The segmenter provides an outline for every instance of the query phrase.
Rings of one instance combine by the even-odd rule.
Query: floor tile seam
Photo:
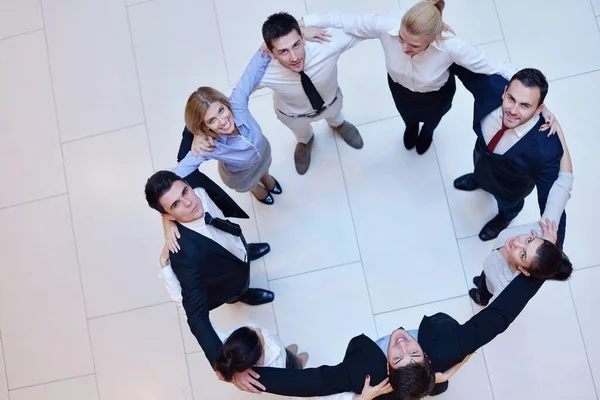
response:
[[[572,289],[571,282],[568,282],[569,292],[572,302],[573,307],[577,321],[579,329],[580,336],[582,341],[591,379],[597,398],[599,397],[598,389],[595,381],[592,366],[590,361],[588,352],[585,338],[583,334],[583,329],[582,329],[578,311],[577,308]]]
[[[577,273],[577,272],[586,270],[594,268],[600,267],[600,265],[590,265],[592,266],[588,266],[579,268],[574,268],[573,273]]]
[[[65,191],[65,192],[54,194],[33,199],[21,202],[0,207],[0,211],[18,207],[46,200],[48,200],[68,195],[68,191]]]
[[[130,125],[113,129],[107,131],[99,132],[84,136],[66,140],[61,142],[62,145],[64,145],[89,139],[104,135],[111,134],[121,131],[138,127],[146,126],[146,122],[137,123]]]
[[[46,48],[46,55],[50,76],[50,82],[54,107],[54,113],[56,121],[59,139],[59,145],[61,156],[64,180],[67,193],[66,197],[69,213],[69,220],[71,227],[71,232],[73,241],[79,285],[81,292],[81,298],[85,319],[90,356],[93,370],[95,376],[96,367],[96,363],[93,349],[93,345],[89,323],[87,304],[82,276],[79,251],[73,217],[73,213],[71,201],[69,194],[69,186],[67,176],[63,146],[60,142],[61,136],[61,128],[58,113],[58,109],[55,92],[54,77],[50,60],[50,54],[47,35],[45,28],[45,14],[42,0],[38,0],[44,26],[44,41]],[[100,397],[100,393],[97,378],[95,379],[97,395]]]
[[[92,372],[92,373],[77,375],[64,378],[56,379],[54,380],[41,382],[29,385],[26,385],[8,389],[9,392],[26,389],[32,388],[40,386],[46,385],[63,382],[87,377],[92,376],[96,376],[96,372]]]
[[[6,387],[7,393],[9,390],[9,384],[6,359],[6,354],[4,350],[4,339],[0,339],[0,350],[2,353],[2,359],[0,360],[3,364],[4,368],[4,372]]]
[[[362,262],[362,260],[358,259],[357,260],[346,262],[339,264],[331,266],[324,267],[308,271],[301,272],[270,279],[267,277],[268,281],[271,282],[294,277],[308,274],[316,272],[321,271],[332,269],[349,265],[359,262]]]
[[[578,73],[570,75],[552,79],[549,79],[548,82],[554,82],[563,80],[577,77],[589,74],[592,74],[597,72],[600,71],[600,68],[592,70],[591,70]],[[600,25],[599,27],[599,32],[600,30]]]
[[[129,8],[127,5],[125,9],[126,16],[132,54],[133,55],[134,65],[139,98],[142,109],[142,113],[144,120],[143,124],[146,128],[145,131],[145,135],[152,167],[152,171],[155,171],[155,165],[150,139],[149,131],[147,123],[146,107],[145,107],[140,76],[136,50],[134,42],[130,19]]]
[[[512,65],[512,63],[508,46],[501,20],[500,16],[496,2],[496,0],[492,0],[493,3],[496,16],[500,29],[501,34],[503,39],[504,45],[507,55],[509,61]]]
[[[154,0],[145,0],[140,2],[128,5],[126,3],[126,8],[129,8],[141,5],[152,2]]]
[[[7,41],[11,39],[18,38],[22,36],[42,31],[45,29],[43,25],[42,27],[33,29],[31,30],[15,34],[0,38],[0,43],[4,41]]]
[[[383,315],[394,312],[402,311],[407,310],[414,308],[438,303],[446,301],[451,300],[462,298],[464,297],[469,298],[468,294],[459,294],[461,295],[452,296],[447,298],[439,299],[427,302],[412,305],[404,307],[393,309],[387,310],[380,312],[375,313],[376,316]]]
[[[212,0],[214,13],[215,22],[217,26],[217,31],[219,39],[221,46],[221,52],[225,69],[226,77],[227,75],[227,82],[231,88],[235,85],[235,82],[232,83],[230,78],[229,69],[226,56],[224,43],[223,41],[223,37],[221,33],[221,28],[219,20],[218,15],[216,0]]]
[[[181,318],[182,316],[178,306],[176,305],[176,309],[178,324],[178,329],[180,334],[182,347],[183,347],[183,356],[185,360],[186,368],[188,377],[188,381],[190,386],[190,391],[193,399],[197,399],[194,392],[194,387],[192,383],[191,373],[188,360],[187,355],[185,348],[185,342],[182,324]]]
[[[122,310],[105,314],[97,315],[90,317],[88,317],[88,321],[98,320],[103,318],[115,316],[131,312],[139,311],[150,308],[164,305],[169,304],[174,302],[174,300],[169,300],[167,301],[161,302],[143,306],[131,308],[131,309]]]

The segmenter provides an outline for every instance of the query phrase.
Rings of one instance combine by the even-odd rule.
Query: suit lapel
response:
[[[232,260],[238,262],[243,262],[237,257],[231,253],[226,249],[218,243],[211,239],[188,228],[177,222],[176,223],[182,235],[190,236],[192,238],[193,242],[197,243],[200,248],[207,250],[208,253],[213,253],[219,254]]]

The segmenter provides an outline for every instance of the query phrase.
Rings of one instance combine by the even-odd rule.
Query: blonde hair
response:
[[[445,0],[424,0],[417,3],[406,12],[403,17],[401,23],[411,35],[420,36],[431,42],[437,39],[441,38],[441,34],[444,29],[445,25],[442,19],[442,12],[445,6]]]
[[[195,135],[204,135],[209,136],[215,139],[218,139],[218,135],[209,129],[204,122],[204,118],[208,109],[212,103],[219,102],[225,105],[232,113],[230,101],[225,95],[213,88],[209,87],[200,87],[189,96],[186,106],[184,118],[187,129]]]

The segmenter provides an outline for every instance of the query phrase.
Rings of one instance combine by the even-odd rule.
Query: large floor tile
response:
[[[374,339],[376,334],[363,271],[360,263],[351,264],[281,279],[270,282],[271,288],[275,294],[274,307],[280,337],[286,345],[294,343],[298,344],[300,352],[305,351],[309,353],[308,366],[339,363],[342,359],[349,341],[355,336],[363,333]]]
[[[3,0],[0,4],[0,39],[17,35],[43,28],[43,19],[40,4],[38,0]]]
[[[61,139],[66,141],[130,126],[144,122],[138,83],[124,0],[82,1],[42,0],[45,24],[56,99]]]
[[[215,2],[218,25],[220,30],[220,38],[224,52],[230,84],[235,84],[239,79],[250,59],[263,42],[261,30],[263,24],[269,15],[283,11],[287,12],[299,19],[306,13],[305,1],[299,0],[287,0],[284,4],[277,0],[264,0],[253,3],[251,7],[241,4],[236,0],[221,0]],[[218,41],[219,36],[215,35],[213,40]]]
[[[483,269],[483,264],[485,260],[495,247],[495,240],[485,242],[481,241],[476,235],[472,237],[465,238],[458,240],[467,285],[470,289],[475,286],[472,282],[472,278],[480,275]],[[469,292],[465,292],[466,295]]]
[[[0,326],[9,388],[16,388],[93,373],[93,366],[87,324],[68,201],[66,195],[5,209],[0,211],[0,237],[2,241],[3,261],[0,265],[2,276],[0,283]]]
[[[600,33],[595,23],[589,0],[573,0],[567,3],[550,7],[545,0],[506,0],[496,2],[501,25],[511,58],[514,64],[520,67],[533,67],[538,68],[544,72],[548,79],[554,79],[600,69]],[[568,49],[568,55],[561,56],[558,49]],[[581,38],[573,43],[572,37]],[[532,23],[537,25],[535,29],[531,29]],[[562,27],[557,31],[556,26]],[[570,32],[564,36],[563,32]]]
[[[394,0],[378,0],[367,2],[356,0],[327,0],[323,1],[311,0],[306,1],[308,12],[314,14],[333,12],[371,13],[384,14],[400,10],[399,9],[398,2]]]
[[[273,279],[336,265],[341,265],[357,261],[360,259],[334,136],[323,120],[314,126],[315,136],[310,169],[304,176],[298,175],[294,167],[293,154],[296,143],[295,136],[282,124],[278,121],[273,111],[271,97],[254,98],[251,103],[251,110],[272,145],[273,162],[270,171],[283,186],[283,194],[275,197],[275,205],[265,205],[253,200],[261,241],[270,243],[272,251],[265,259],[268,279]]]
[[[2,349],[2,342],[0,339],[0,400],[9,400],[8,388],[6,378],[6,371],[4,363],[4,357]]]
[[[468,296],[457,298],[378,315],[375,318],[378,333],[380,337],[388,335],[394,330],[401,326],[407,329],[418,329],[423,316],[430,316],[442,311],[454,318],[460,323],[464,323],[470,319],[473,314]],[[448,391],[438,398],[442,399],[493,399],[484,358],[481,351],[477,351],[471,358],[450,381]]]
[[[596,242],[588,229],[592,221],[600,221],[600,212],[594,200],[600,192],[600,183],[596,176],[598,162],[592,150],[600,147],[600,139],[594,130],[596,110],[600,109],[600,98],[596,95],[600,90],[600,71],[571,78],[558,80],[550,83],[547,103],[556,115],[562,125],[573,162],[574,182],[572,197],[567,206],[567,230],[565,242],[565,252],[570,256],[575,268],[592,266],[600,264],[600,255],[596,249]],[[573,101],[577,101],[577,106],[573,106]]]
[[[591,1],[595,15],[600,16],[600,0],[591,0]]]
[[[188,400],[192,399],[191,389],[181,336],[178,325],[177,311],[174,304],[166,304],[90,320],[90,327],[100,398],[110,400],[119,400],[139,398],[144,399],[157,399]]]
[[[205,400],[207,393],[210,393],[210,398],[216,400],[247,400],[256,399],[256,394],[245,392],[239,390],[232,384],[220,381],[210,366],[203,354],[197,353],[186,355],[188,364],[194,397],[195,400]],[[260,396],[261,399],[276,400],[288,399],[288,397],[278,396],[263,392]]]
[[[495,400],[522,400],[535,398],[546,399],[572,398],[590,400],[596,398],[592,379],[569,287],[566,283],[548,281],[540,290],[506,332],[500,335],[484,348],[485,356],[494,394]]]
[[[98,392],[97,388],[95,375],[90,375],[86,376],[42,385],[11,391],[10,396],[11,400],[99,400]]]
[[[212,0],[154,0],[128,9],[146,119],[154,165],[156,169],[172,168],[176,163],[176,158],[184,125],[184,111],[188,96],[200,86],[211,86],[228,95],[230,91],[225,62],[218,33],[218,25],[214,17],[214,5]],[[199,20],[200,15],[206,16]]]
[[[363,136],[370,141],[357,153],[343,144],[342,139],[338,142],[347,189],[374,312],[378,313],[443,299],[463,294],[465,289],[460,259],[438,165],[433,148],[423,156],[406,151],[402,143],[403,124],[399,117],[361,126]],[[423,290],[422,284],[411,284],[411,282],[426,282],[427,290]]]
[[[66,192],[66,188],[56,118],[44,33],[42,31],[0,41],[0,87],[0,108],[2,112],[0,119],[0,170],[18,172],[3,174],[1,181],[4,188],[0,197],[0,207],[3,207]],[[36,98],[35,107],[31,106],[31,98]]]
[[[600,304],[600,294],[597,289],[598,283],[600,280],[600,267],[595,267],[584,270],[575,272],[570,282],[571,289],[583,338],[587,352],[587,355],[594,378],[595,382],[600,382],[600,322],[597,317],[597,305]]]
[[[68,143],[63,146],[68,184],[87,307],[89,318],[167,301],[169,297],[156,276],[158,272],[158,256],[164,244],[159,214],[147,206],[143,192],[145,182],[152,173],[152,169],[145,130],[143,126],[128,129]]]

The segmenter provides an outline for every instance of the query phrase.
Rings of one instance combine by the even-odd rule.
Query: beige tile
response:
[[[464,294],[465,288],[460,259],[447,202],[434,150],[432,149],[422,156],[406,151],[402,143],[402,123],[400,117],[361,126],[362,134],[371,141],[358,153],[338,141],[343,170],[354,222],[374,312],[378,313]],[[420,285],[409,284],[407,282],[426,282],[427,291]]]
[[[69,143],[63,146],[68,184],[87,307],[89,317],[93,317],[168,301],[168,296],[157,276],[159,268],[158,257],[163,245],[162,229],[159,214],[148,207],[143,194],[144,185],[152,170],[146,134],[143,127],[136,127]]]
[[[61,137],[63,142],[142,123],[144,120],[127,18],[124,0],[110,0],[102,1],[86,0],[82,1],[42,0],[46,32],[56,100]]]
[[[279,0],[263,0],[259,2],[254,2],[251,7],[243,5],[236,0],[220,0],[215,3],[219,29],[229,76],[229,80],[232,85],[238,81],[251,57],[263,42],[261,30],[262,25],[269,15],[281,11],[285,11],[298,18],[302,17],[306,11],[305,2],[301,0],[287,0],[284,6]]]
[[[93,366],[87,325],[68,201],[66,195],[5,209],[0,211],[0,235],[3,245],[4,259],[0,266],[3,278],[0,282],[0,326],[9,388],[16,388],[93,373]]]
[[[198,86],[212,86],[228,95],[230,91],[225,62],[218,33],[218,25],[214,15],[214,5],[212,0],[155,0],[128,8],[133,41],[154,165],[156,169],[172,168],[176,163],[176,158],[184,125],[184,109],[189,96]]]
[[[569,287],[566,283],[548,281],[541,289],[507,331],[483,348],[494,394],[496,400],[515,400],[537,398],[554,398],[595,399],[594,387]]]
[[[43,28],[43,20],[39,1],[35,0],[5,0],[0,3],[0,39],[17,35]]]
[[[360,262],[347,265],[336,267],[276,280],[270,282],[271,288],[275,294],[274,307],[280,339],[287,345],[293,343],[298,344],[300,352],[305,351],[309,353],[308,367],[341,362],[350,339],[362,333],[375,339],[375,329],[364,274]]]
[[[595,15],[600,15],[600,1],[598,0],[593,0],[591,1],[593,8],[593,12],[594,10]]]
[[[346,264],[360,259],[338,154],[333,134],[323,120],[314,126],[315,132],[311,165],[307,173],[302,176],[298,175],[294,167],[293,154],[296,143],[295,136],[279,122],[273,112],[271,99],[267,97],[258,97],[251,101],[251,110],[261,125],[272,146],[273,160],[270,172],[282,184],[283,194],[275,197],[275,205],[265,205],[254,200],[255,211],[261,241],[270,243],[272,251],[265,259],[268,279],[273,279],[332,266]]]
[[[343,0],[327,0],[323,1],[311,0],[306,1],[308,12],[316,14],[342,11],[340,12],[363,13],[373,13],[384,14],[399,10],[398,2],[394,0],[378,0],[367,2],[356,0],[345,1]]]
[[[0,198],[0,207],[8,206],[54,195],[65,193],[66,189],[52,89],[51,78],[48,65],[45,41],[43,32],[36,32],[0,42],[0,88],[0,108],[2,112],[0,119],[0,171],[13,171],[17,173],[4,173],[1,180],[3,188]],[[35,99],[34,106],[31,99]]]
[[[462,297],[433,303],[378,315],[375,318],[378,333],[380,337],[388,335],[394,330],[401,326],[407,329],[418,329],[424,315],[430,316],[440,312],[446,313],[462,324],[469,320],[473,316],[469,297]],[[442,395],[440,399],[493,399],[485,362],[482,352],[478,351],[471,358],[451,379],[448,391]]]
[[[10,396],[12,400],[99,400],[95,374],[87,376],[35,386],[11,391]]]
[[[504,36],[514,65],[519,68],[530,67],[540,68],[549,79],[561,78],[600,69],[600,33],[594,19],[589,0],[574,0],[567,3],[555,4],[550,8],[545,0],[507,0],[496,3],[498,13]],[[532,25],[536,25],[536,29],[531,29]],[[580,38],[573,42],[573,37]],[[562,29],[555,29],[558,25]],[[570,32],[566,36],[563,32]]]
[[[114,400],[137,399],[154,399],[191,400],[192,396],[181,335],[178,326],[177,311],[174,304],[166,304],[89,320],[100,398]]]
[[[257,395],[252,393],[239,391],[233,384],[219,381],[215,373],[210,366],[203,354],[200,353],[186,354],[192,384],[192,388],[195,400],[205,400],[207,393],[210,393],[210,398],[216,400],[248,400],[255,399]],[[262,393],[260,396],[261,399],[276,400],[281,399],[289,399],[289,397],[277,396],[267,393]]]
[[[600,301],[600,294],[597,289],[600,278],[600,266],[591,268],[575,272],[570,282],[571,289],[579,323],[591,369],[595,382],[600,382],[600,322],[598,321],[596,308]]]
[[[4,357],[2,347],[2,342],[0,339],[0,400],[9,400],[8,387],[6,379],[6,371],[4,363]]]

